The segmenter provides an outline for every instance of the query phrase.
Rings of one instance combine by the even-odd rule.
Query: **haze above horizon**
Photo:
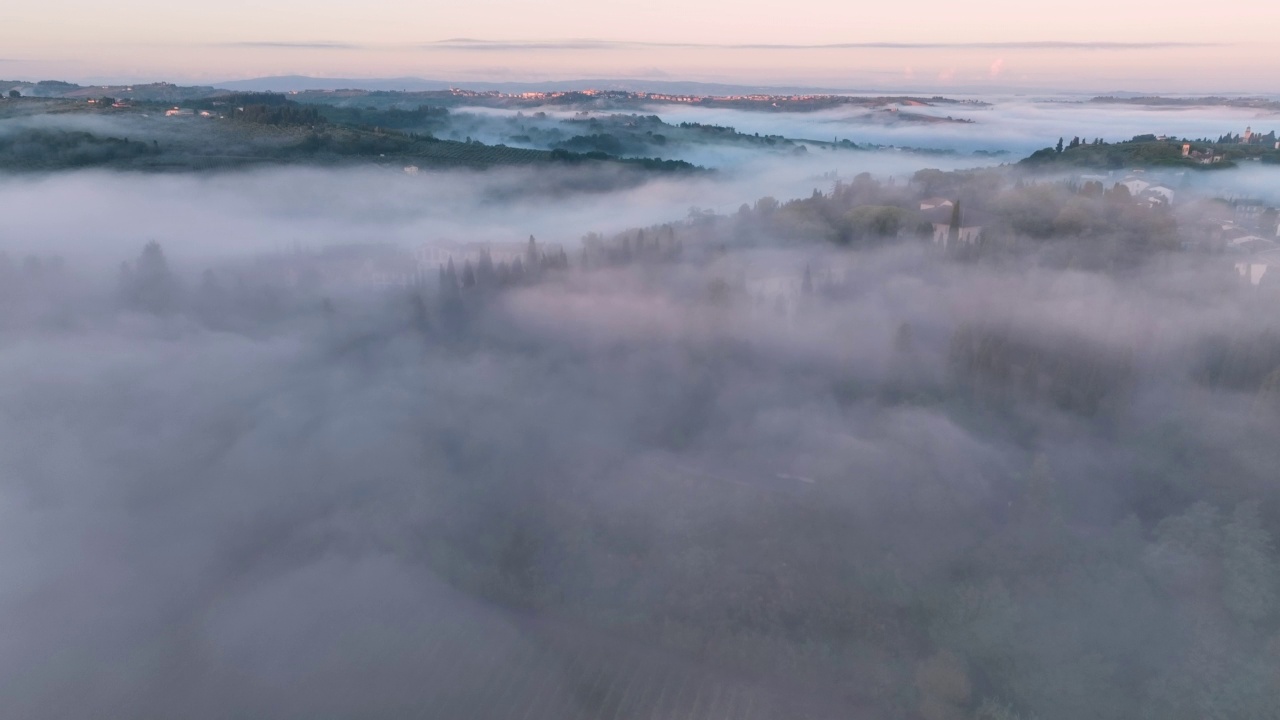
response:
[[[536,81],[599,77],[887,89],[991,87],[1096,90],[1120,88],[1156,92],[1269,92],[1280,65],[1269,35],[1280,25],[1280,7],[1264,0],[1244,0],[1231,6],[1232,22],[1200,12],[1163,11],[1157,24],[1149,7],[1086,0],[1048,17],[1043,5],[989,0],[965,7],[925,0],[906,10],[894,5],[867,7],[823,1],[792,14],[721,0],[687,3],[659,0],[642,5],[561,0],[536,5],[508,0],[481,0],[463,6],[386,0],[374,8],[329,0],[179,4],[154,0],[123,0],[108,7],[82,0],[18,1],[0,28],[0,76],[89,82],[162,80],[208,82],[277,75],[374,78],[411,76],[476,81]]]

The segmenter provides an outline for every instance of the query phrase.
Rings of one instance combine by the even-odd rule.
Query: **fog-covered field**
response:
[[[4,228],[10,253],[75,252],[117,263],[121,252],[134,252],[140,240],[154,239],[198,257],[348,242],[391,242],[413,244],[443,240],[498,242],[521,240],[529,235],[574,245],[588,231],[613,232],[650,223],[683,220],[693,207],[726,213],[767,194],[782,199],[806,195],[816,189],[829,190],[836,176],[851,177],[861,172],[904,177],[924,166],[950,168],[975,166],[972,160],[916,157],[892,152],[843,152],[784,158],[760,154],[714,176],[653,178],[638,187],[602,192],[544,195],[541,189],[571,182],[573,170],[511,170],[440,172],[408,176],[393,169],[277,169],[238,173],[169,175],[80,173],[0,177],[0,213],[8,218]]]
[[[1182,248],[1218,195],[1280,201],[1276,167],[1252,166],[1188,180],[1173,208],[1135,203],[1129,192],[1010,172],[969,150],[1038,150],[1063,136],[1208,135],[1271,128],[1272,119],[1219,109],[1153,111],[994,98],[994,106],[926,109],[976,120],[975,125],[874,125],[844,113],[777,114],[658,108],[665,120],[733,125],[741,132],[961,150],[955,155],[813,149],[802,155],[705,151],[714,173],[656,175],[593,193],[580,166],[405,173],[385,166],[158,174],[87,171],[0,175],[0,717],[69,718],[922,718],[926,720],[1276,718],[1280,672],[1280,324],[1275,288],[1242,282],[1228,256]],[[940,192],[990,213],[991,243],[968,253],[939,250],[918,201]],[[456,251],[456,258],[420,266],[423,248]]]
[[[808,113],[761,113],[664,105],[651,108],[669,122],[697,122],[727,125],[748,133],[774,134],[815,140],[846,139],[859,143],[956,150],[963,152],[1008,150],[1015,161],[1035,150],[1053,145],[1059,136],[1097,138],[1114,143],[1147,133],[1182,137],[1215,139],[1228,131],[1239,134],[1249,125],[1264,132],[1280,124],[1280,113],[1222,107],[1154,108],[1091,104],[1072,96],[1050,97],[997,97],[967,98],[990,103],[990,107],[945,104],[929,107],[901,107],[900,112],[973,120],[973,124],[916,123],[908,121],[886,122],[886,112],[857,109]]]

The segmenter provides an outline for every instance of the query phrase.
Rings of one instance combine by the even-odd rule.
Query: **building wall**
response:
[[[958,242],[966,244],[974,244],[980,240],[983,227],[977,226],[971,227],[961,227],[958,232]],[[934,223],[933,226],[934,231],[933,238],[934,243],[945,247],[949,244],[950,230],[950,224]]]

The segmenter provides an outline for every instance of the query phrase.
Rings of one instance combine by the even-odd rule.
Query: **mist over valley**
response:
[[[300,90],[292,94],[160,85],[132,90],[0,82],[0,703],[5,717],[522,718],[906,718],[929,720],[1275,718],[1280,688],[1280,176],[1279,111],[1270,101],[1229,99],[789,94],[753,99],[709,92],[686,102],[639,90]]]

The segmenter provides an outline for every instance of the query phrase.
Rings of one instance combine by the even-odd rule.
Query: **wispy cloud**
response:
[[[370,49],[369,46],[351,43],[323,41],[303,42],[281,41],[243,41],[216,44],[220,47],[243,48],[324,50],[357,50]]]
[[[1091,42],[1053,41],[1003,42],[961,42],[957,43],[935,42],[914,43],[896,42],[860,42],[817,44],[745,44],[620,41],[589,39],[574,39],[535,41],[515,41],[456,38],[424,43],[418,47],[426,49],[467,50],[478,51],[552,51],[575,50],[614,50],[640,48],[670,48],[748,50],[902,49],[906,50],[935,49],[1049,50],[1058,49],[1085,50],[1143,50],[1173,48],[1212,47],[1221,43],[1183,42],[1115,42],[1105,41]]]
[[[542,50],[603,50],[624,49],[634,47],[686,47],[683,44],[652,43],[582,39],[555,40],[541,41],[500,41],[463,38],[458,38],[424,43],[419,46],[424,49],[471,50],[482,51],[519,51]]]

